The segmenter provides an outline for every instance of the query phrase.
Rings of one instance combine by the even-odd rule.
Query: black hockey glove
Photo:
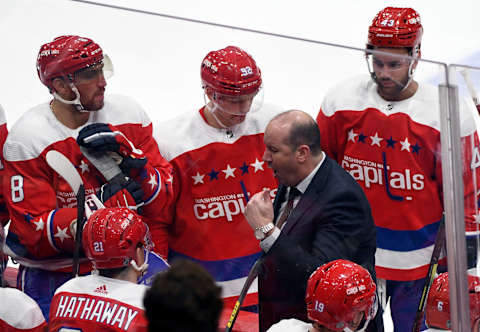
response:
[[[116,182],[112,182],[104,184],[100,189],[97,195],[106,207],[126,207],[133,210],[137,210],[143,203],[143,197],[144,193],[142,189],[138,183],[131,179],[129,179],[122,183]]]

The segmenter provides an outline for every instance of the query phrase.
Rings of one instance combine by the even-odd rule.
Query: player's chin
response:
[[[95,103],[91,105],[88,107],[86,107],[88,111],[94,111],[94,112],[98,111],[102,109],[104,105],[103,101],[100,103]]]
[[[242,123],[245,120],[246,116],[247,115],[233,115],[230,119],[231,125],[234,125]]]
[[[401,88],[397,85],[396,84],[390,85],[390,84],[386,86],[380,86],[380,92],[384,95],[393,97],[397,95],[401,90]]]

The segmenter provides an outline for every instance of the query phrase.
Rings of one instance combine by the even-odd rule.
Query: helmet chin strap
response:
[[[80,100],[80,94],[78,90],[74,84],[70,82],[69,85],[72,90],[75,94],[75,99],[70,101],[63,98],[59,95],[56,91],[52,93],[55,99],[56,99],[63,103],[73,105],[77,111],[84,113],[89,112],[89,111],[85,109]]]
[[[218,107],[214,102],[208,102],[207,100],[206,93],[204,93],[204,96],[205,108],[213,117],[217,123],[220,127],[225,129],[229,129],[229,127],[222,123],[219,118],[215,115],[215,111],[219,108]],[[211,106],[208,105],[213,105],[213,109]]]
[[[366,329],[370,321],[370,319],[367,319],[363,325],[361,329],[357,329],[355,330],[350,329],[348,326],[344,327],[343,332],[364,332]]]
[[[131,265],[136,271],[141,273],[140,277],[142,277],[145,273],[149,265],[148,263],[149,251],[150,250],[144,250],[145,255],[145,259],[144,263],[140,266],[139,267],[133,258],[130,262]]]

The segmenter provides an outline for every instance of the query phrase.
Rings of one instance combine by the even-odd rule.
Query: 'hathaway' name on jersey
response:
[[[129,327],[135,317],[139,314],[140,310],[139,308],[132,307],[120,302],[116,303],[110,299],[107,301],[100,298],[92,297],[75,296],[61,295],[55,315],[56,317],[71,318],[77,320],[82,320],[95,321],[95,322],[117,327],[126,331]]]

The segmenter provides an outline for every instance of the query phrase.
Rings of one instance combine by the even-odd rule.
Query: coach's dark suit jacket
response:
[[[361,188],[352,177],[333,160],[326,156],[326,158],[290,215],[278,239],[266,254],[258,276],[259,290],[260,330],[265,331],[273,324],[285,318],[295,318],[307,320],[305,300],[306,284],[309,277],[321,264],[337,259],[347,259],[363,266],[374,276],[374,256],[376,248],[376,233],[368,202]],[[281,204],[285,199],[286,187],[280,186],[274,201],[275,221],[277,218]]]

